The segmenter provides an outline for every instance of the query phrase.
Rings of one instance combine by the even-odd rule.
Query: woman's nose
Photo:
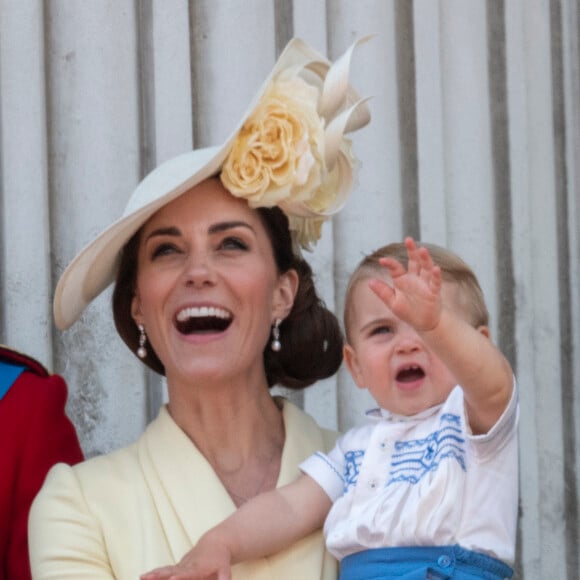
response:
[[[188,286],[201,287],[215,283],[215,271],[207,254],[203,252],[193,252],[188,257],[185,264],[184,273],[185,284]]]

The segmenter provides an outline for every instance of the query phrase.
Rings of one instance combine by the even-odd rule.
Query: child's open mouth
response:
[[[421,367],[417,365],[413,365],[400,369],[397,373],[396,378],[397,382],[405,384],[413,383],[421,380],[425,377],[425,373]]]

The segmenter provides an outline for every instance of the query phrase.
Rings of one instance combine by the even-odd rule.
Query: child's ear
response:
[[[477,328],[478,332],[479,332],[485,336],[489,339],[491,338],[491,333],[488,327],[484,325],[482,325]]]
[[[356,351],[350,344],[346,343],[343,348],[343,355],[344,361],[350,373],[358,387],[362,389],[366,388],[362,369],[359,363]]]

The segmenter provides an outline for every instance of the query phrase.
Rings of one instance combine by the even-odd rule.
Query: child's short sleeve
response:
[[[344,478],[342,475],[344,468],[341,461],[344,457],[339,448],[340,441],[328,455],[321,452],[317,452],[309,457],[299,466],[301,471],[316,481],[334,503],[343,493],[344,491]]]
[[[485,461],[493,459],[505,445],[513,439],[517,437],[517,432],[519,421],[519,396],[517,383],[514,377],[512,395],[506,408],[496,423],[487,433],[480,435],[473,435],[468,433],[467,437],[471,443],[473,452],[479,461]]]

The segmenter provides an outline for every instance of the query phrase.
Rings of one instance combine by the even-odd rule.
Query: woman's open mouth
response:
[[[201,307],[191,307],[185,308],[178,313],[176,319],[176,327],[179,332],[185,335],[200,334],[205,334],[222,332],[228,328],[232,320],[232,316],[230,312],[220,308],[207,306]]]

